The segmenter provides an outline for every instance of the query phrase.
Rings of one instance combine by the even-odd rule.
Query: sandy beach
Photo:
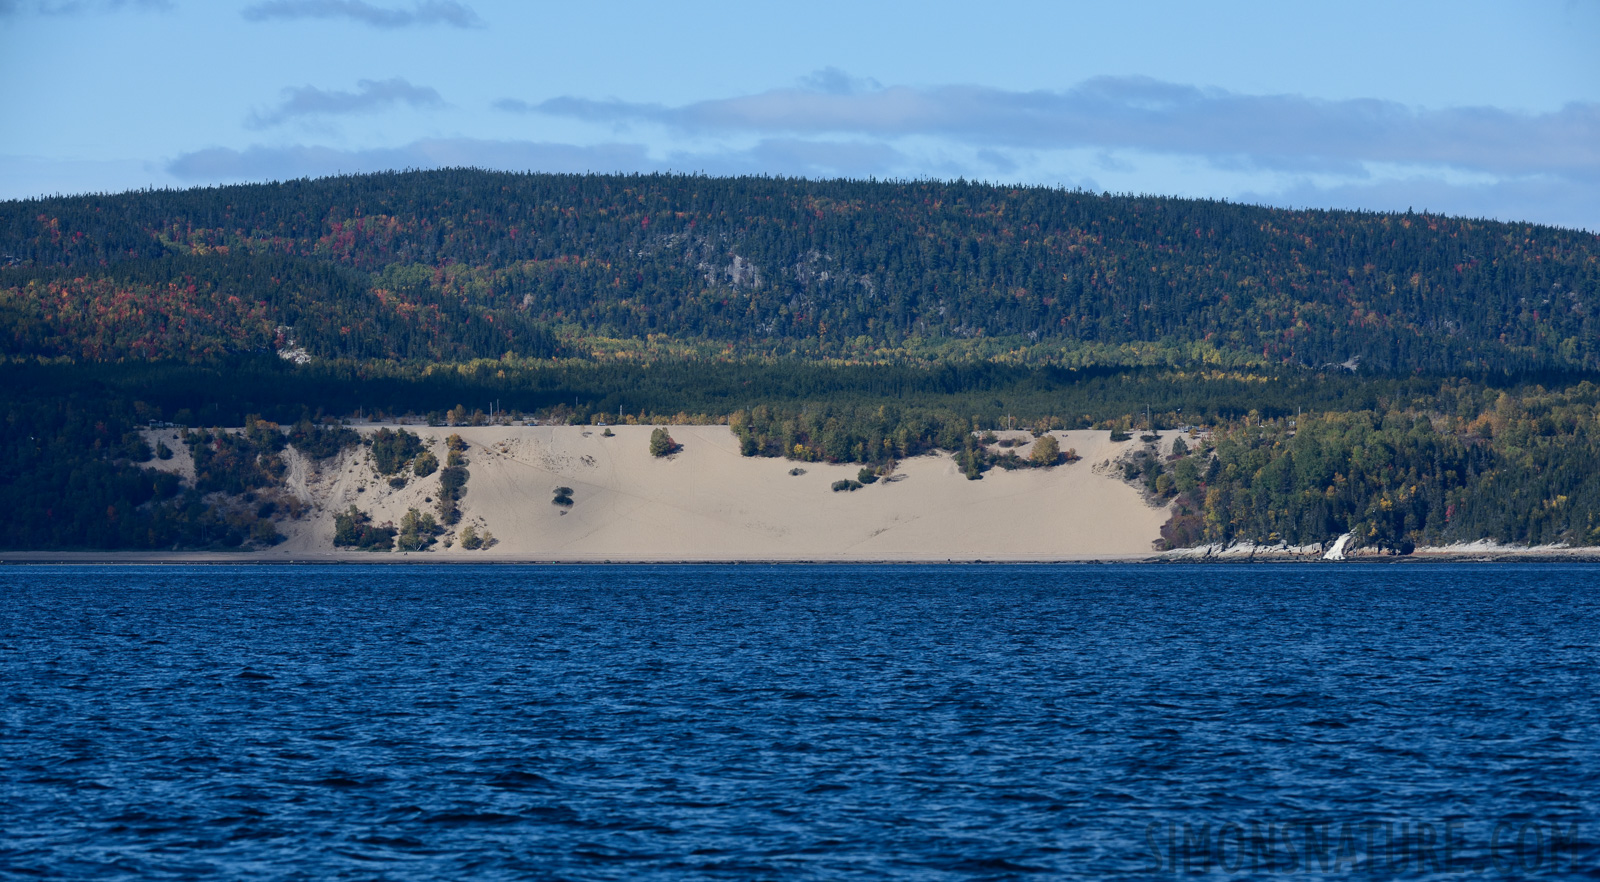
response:
[[[988,562],[1159,561],[1174,563],[1322,562],[1326,544],[1297,547],[1241,544],[1158,551],[1156,544],[1169,508],[1151,504],[1108,465],[1140,443],[1111,441],[1106,431],[1055,431],[1061,450],[1075,449],[1081,459],[1049,469],[989,470],[980,481],[967,481],[948,452],[902,460],[891,477],[849,493],[830,490],[835,481],[855,478],[860,467],[740,456],[736,437],[724,426],[668,426],[681,451],[660,459],[648,454],[649,426],[582,427],[578,426],[499,426],[442,428],[395,426],[417,434],[442,462],[446,457],[445,439],[454,432],[467,440],[470,477],[457,530],[469,524],[494,536],[491,546],[475,551],[438,542],[423,552],[370,552],[333,547],[334,516],[355,504],[378,524],[397,524],[409,508],[432,512],[439,478],[408,476],[398,489],[377,474],[364,446],[316,464],[288,448],[285,490],[304,503],[305,514],[278,524],[286,540],[270,549],[251,551],[0,551],[4,563],[663,562]],[[1350,552],[1348,561],[1583,561],[1600,559],[1600,548],[1506,545],[1486,542],[1419,548],[1404,557],[1365,547]],[[148,441],[165,440],[176,455],[144,464],[193,480],[193,463],[171,429],[148,431]],[[997,433],[1026,457],[1032,435],[1016,431]],[[556,487],[571,488],[573,506],[552,504]]]
[[[442,462],[445,437],[457,432],[467,441],[470,478],[461,506],[463,522],[496,537],[492,548],[474,551],[437,544],[426,552],[354,552],[333,548],[334,516],[354,503],[379,523],[398,522],[409,507],[431,510],[439,479],[413,477],[398,490],[376,475],[365,448],[314,464],[289,449],[288,489],[309,505],[308,514],[279,525],[287,540],[266,551],[231,553],[6,553],[2,560],[377,561],[1060,561],[1150,558],[1169,511],[1147,503],[1136,490],[1099,466],[1138,443],[1112,443],[1105,431],[1056,432],[1062,450],[1076,449],[1081,460],[1049,469],[987,472],[978,482],[965,479],[948,453],[903,460],[892,477],[852,492],[833,492],[832,482],[855,477],[859,467],[740,456],[735,436],[724,426],[669,426],[682,450],[664,459],[648,454],[649,426],[615,426],[607,438],[602,428],[573,426],[403,427],[420,435]],[[192,475],[187,450],[159,431],[178,455],[149,466]],[[557,486],[572,488],[571,508],[551,504]],[[1032,441],[1024,431],[1001,436]]]

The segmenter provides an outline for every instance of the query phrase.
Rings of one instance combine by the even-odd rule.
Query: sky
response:
[[[1114,192],[1204,197],[1294,207],[1429,211],[1600,230],[1600,0],[1256,2],[840,2],[569,2],[461,0],[0,0],[0,198],[287,179],[387,169],[459,166],[562,172],[666,171],[818,177],[975,179]]]

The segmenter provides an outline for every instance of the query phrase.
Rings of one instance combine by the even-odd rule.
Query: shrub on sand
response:
[[[681,449],[681,445],[677,444],[665,428],[657,427],[651,433],[649,445],[649,452],[654,457],[665,457]]]
[[[416,457],[413,463],[414,474],[418,477],[425,477],[435,472],[439,465],[437,457],[430,451],[425,451]]]
[[[1061,455],[1059,444],[1055,436],[1046,434],[1035,441],[1029,457],[1032,464],[1037,467],[1050,467],[1055,465],[1059,462]]]
[[[402,519],[399,533],[395,540],[400,551],[421,551],[433,544],[436,535],[441,531],[432,514],[419,512],[417,508],[410,508]]]

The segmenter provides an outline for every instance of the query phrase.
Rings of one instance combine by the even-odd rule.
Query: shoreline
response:
[[[442,556],[425,553],[377,552],[277,555],[254,552],[182,552],[20,551],[0,552],[0,566],[244,566],[440,565],[449,566],[491,565],[504,566],[826,566],[1039,566],[1136,564],[1155,566],[1283,565],[1417,565],[1475,563],[1600,563],[1600,547],[1584,547],[1556,553],[1545,549],[1500,549],[1493,552],[1440,552],[1419,550],[1410,555],[1358,554],[1338,562],[1313,556],[1264,553],[1232,556],[1183,556],[1170,553],[1076,557],[1001,555],[968,558],[896,557],[881,558],[805,557],[744,558],[734,557],[646,557],[606,556],[527,557],[511,555]]]
[[[1488,541],[1419,547],[1407,556],[1366,549],[1344,550],[1348,536],[1312,545],[1238,543],[1156,551],[1169,510],[1124,481],[1117,463],[1138,445],[1095,430],[1053,431],[1060,447],[1079,456],[1049,469],[995,470],[969,481],[948,451],[899,460],[870,487],[854,482],[859,466],[743,456],[736,437],[724,426],[669,425],[679,451],[660,458],[647,452],[651,426],[408,427],[443,461],[447,434],[464,438],[469,476],[459,507],[462,528],[473,525],[491,544],[470,550],[445,539],[422,551],[366,551],[333,546],[336,516],[356,505],[377,525],[399,523],[408,511],[433,510],[439,478],[377,473],[369,449],[351,447],[331,458],[312,460],[288,448],[282,486],[273,491],[285,539],[274,547],[206,550],[0,550],[0,565],[388,565],[469,564],[516,565],[976,565],[1322,563],[1600,562],[1600,547],[1502,545]],[[146,441],[171,440],[174,456],[144,464],[192,484],[195,466],[173,429],[151,429]],[[1035,440],[1027,431],[997,432],[1024,458]]]

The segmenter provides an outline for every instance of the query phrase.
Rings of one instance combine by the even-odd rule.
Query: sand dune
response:
[[[647,560],[1071,560],[1150,556],[1168,511],[1148,505],[1132,487],[1093,468],[1137,442],[1113,443],[1103,431],[1057,432],[1062,448],[1076,448],[1083,460],[1047,470],[989,471],[981,481],[966,481],[948,454],[903,460],[894,478],[851,492],[831,492],[833,481],[855,477],[859,467],[740,457],[734,435],[724,426],[670,426],[682,451],[661,460],[648,455],[649,426],[616,426],[606,438],[600,428],[571,426],[435,428],[409,426],[444,460],[443,438],[456,431],[469,443],[470,482],[461,504],[464,522],[491,531],[498,542],[488,550],[443,549],[384,556],[403,559],[632,561]],[[315,467],[290,451],[289,488],[313,506],[313,514],[283,524],[288,541],[253,558],[304,559],[332,555],[333,516],[354,503],[381,522],[398,522],[408,507],[430,510],[438,478],[413,478],[399,490],[376,476],[364,449]],[[555,486],[571,487],[575,504],[566,510],[550,502]],[[163,467],[181,471],[187,458],[184,451]]]

